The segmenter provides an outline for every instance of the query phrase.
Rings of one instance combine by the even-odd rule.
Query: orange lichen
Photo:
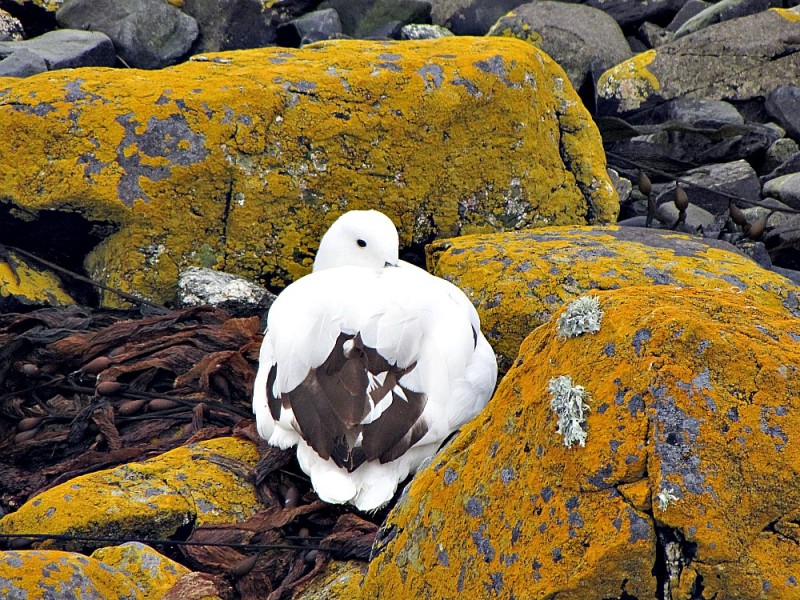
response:
[[[516,356],[520,343],[537,326],[546,322],[563,304],[591,291],[642,285],[673,284],[747,294],[766,306],[785,307],[800,315],[800,289],[784,277],[762,268],[727,244],[704,241],[680,233],[613,227],[542,228],[535,231],[469,236],[438,242],[428,248],[429,266],[434,273],[454,282],[468,294],[476,305],[487,337],[499,356],[501,369],[506,370]]]
[[[0,257],[0,297],[13,297],[21,304],[57,306],[73,305],[74,301],[68,293],[64,290],[60,280],[48,271],[32,266],[16,253],[9,251],[9,261]]]
[[[18,80],[0,79],[0,156],[14,157],[13,162],[0,160],[1,199],[21,205],[31,214],[50,209],[78,211],[87,221],[109,223],[119,228],[89,255],[86,265],[91,275],[107,283],[163,300],[171,297],[180,268],[214,257],[215,266],[282,286],[308,272],[318,237],[339,213],[350,208],[383,208],[401,227],[401,243],[430,241],[431,237],[554,224],[610,223],[616,216],[619,201],[605,171],[605,160],[598,131],[559,66],[526,43],[508,38],[450,38],[399,43],[344,41],[316,44],[297,50],[269,48],[197,56],[185,64],[157,71],[90,69],[56,71]]]
[[[800,322],[781,308],[762,306],[750,296],[668,286],[649,286],[597,292],[604,315],[600,332],[562,340],[553,322],[534,331],[522,344],[519,357],[485,410],[412,482],[407,495],[385,522],[378,556],[371,562],[361,597],[524,597],[595,598],[629,596],[651,598],[667,584],[674,598],[688,598],[701,585],[707,598],[736,592],[737,597],[792,597],[800,568],[800,556],[790,550],[800,506],[800,378]],[[549,380],[564,373],[586,387],[591,396],[586,447],[566,448],[558,435],[546,388]],[[685,558],[677,570],[668,567],[662,547],[674,540]],[[666,489],[674,498],[663,508],[656,506],[656,497]]]

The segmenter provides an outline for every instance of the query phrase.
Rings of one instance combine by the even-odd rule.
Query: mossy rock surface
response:
[[[179,270],[188,265],[215,267],[280,287],[308,272],[320,235],[345,209],[380,208],[400,225],[402,245],[422,244],[438,237],[557,224],[611,223],[618,213],[618,199],[605,170],[605,159],[598,131],[560,67],[529,44],[508,38],[450,38],[395,43],[337,40],[299,49],[266,48],[195,56],[190,62],[159,71],[90,68],[50,72],[23,79],[0,78],[0,178],[4,183],[0,199],[35,219],[45,211],[77,214],[91,232],[104,232],[104,238],[84,260],[89,274],[105,283],[162,301],[173,297]],[[109,294],[105,304],[121,302]]]
[[[13,600],[30,599],[131,600],[149,600],[125,574],[95,558],[76,553],[54,550],[0,551],[0,597]]]
[[[598,333],[563,339],[553,322],[534,331],[523,344],[519,357],[482,415],[466,427],[430,466],[418,474],[382,529],[362,591],[362,598],[414,597],[421,599],[462,597],[609,598],[795,598],[800,577],[797,526],[800,503],[800,322],[783,309],[763,306],[744,294],[649,285],[598,293],[603,325]],[[548,385],[553,378],[568,375],[589,394],[585,446],[566,446],[557,431]]]
[[[65,306],[75,304],[74,300],[64,288],[59,278],[50,271],[39,266],[27,260],[14,251],[8,250],[0,257],[0,312],[13,312],[33,307],[46,306]]]
[[[428,248],[429,265],[435,274],[452,281],[466,292],[477,306],[484,332],[498,355],[501,370],[506,371],[516,356],[522,340],[536,327],[548,321],[563,304],[591,290],[647,285],[669,285],[692,286],[750,295],[765,306],[784,307],[800,317],[800,289],[785,277],[762,268],[729,244],[661,230],[610,226],[606,227],[556,227],[520,232],[469,236],[437,242]]]
[[[60,534],[117,537],[121,536],[166,538],[174,535],[179,528],[191,524],[195,526],[243,521],[258,511],[260,504],[252,484],[247,481],[247,472],[257,463],[257,452],[253,443],[237,438],[219,438],[177,448],[151,459],[77,477],[50,489],[29,500],[15,512],[0,519],[0,533],[15,533]],[[84,547],[83,543],[41,542],[40,547]]]

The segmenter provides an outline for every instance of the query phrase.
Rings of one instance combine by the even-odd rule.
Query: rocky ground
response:
[[[798,386],[796,382],[800,269],[800,11],[793,0],[519,2],[478,0],[176,1],[0,0],[0,287],[0,533],[7,534],[0,557],[0,594],[135,598],[376,597],[526,596],[650,598],[796,598],[800,567],[797,557]],[[506,377],[490,407],[413,484],[392,514],[364,515],[320,503],[289,455],[270,450],[253,434],[249,402],[263,314],[272,293],[303,273],[330,212],[375,205],[397,219],[406,256],[427,263],[433,272],[457,282],[473,298]],[[568,373],[590,394],[587,448],[564,448],[549,421],[548,381]],[[596,292],[605,314],[600,334],[565,341],[553,328],[569,301]],[[193,267],[236,272],[239,278]]]

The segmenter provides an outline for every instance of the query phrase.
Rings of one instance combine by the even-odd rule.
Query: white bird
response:
[[[349,211],[340,217],[322,237],[312,273],[289,285],[278,297],[270,309],[255,382],[253,404],[259,434],[272,445],[285,449],[296,445],[299,465],[309,477],[320,499],[330,503],[351,503],[364,512],[377,509],[391,500],[399,483],[436,452],[444,439],[478,414],[488,401],[498,378],[495,354],[481,332],[478,314],[464,293],[453,284],[398,259],[398,232],[390,219],[378,211]]]

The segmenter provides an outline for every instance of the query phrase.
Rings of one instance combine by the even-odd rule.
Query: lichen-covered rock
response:
[[[147,600],[158,600],[177,583],[182,576],[192,572],[188,568],[160,554],[148,546],[138,542],[131,542],[116,546],[99,548],[92,553],[91,557],[125,574],[139,589],[143,598]]]
[[[750,101],[761,101],[775,88],[787,81],[786,74],[800,72],[800,54],[796,46],[797,31],[800,26],[800,8],[788,9],[772,9],[749,16],[724,22],[701,30],[659,47],[642,53],[606,71],[597,82],[597,107],[600,114],[626,114],[644,109],[651,109],[670,99],[680,97],[705,98],[743,103]]]
[[[610,223],[617,217],[618,199],[605,170],[605,160],[598,131],[559,66],[530,45],[512,38],[448,38],[397,43],[342,40],[293,50],[270,48],[197,56],[187,63],[159,71],[81,69],[0,81],[0,175],[4,183],[0,200],[22,208],[31,219],[46,211],[74,212],[109,235],[85,259],[89,274],[107,284],[163,301],[173,296],[179,270],[191,264],[232,272],[280,286],[308,272],[318,238],[335,218],[346,209],[380,208],[398,223],[403,246],[465,233],[557,224]],[[120,301],[109,296],[106,305]]]
[[[27,308],[39,306],[67,306],[75,303],[71,296],[65,291],[61,282],[53,273],[30,263],[14,251],[6,250],[0,254],[0,312],[12,312]]]
[[[98,600],[114,599],[119,600],[148,600],[125,574],[94,558],[75,553],[54,550],[0,551],[0,597],[8,599],[19,600],[30,598]]]
[[[77,477],[42,493],[25,503],[19,510],[0,519],[0,533],[45,533],[99,536],[152,536],[163,539],[172,535],[182,526],[244,521],[258,511],[260,504],[252,484],[247,481],[247,474],[257,461],[257,451],[251,442],[237,438],[218,438],[178,448],[151,459]],[[43,542],[40,547],[51,547],[58,542]],[[75,544],[63,543],[70,550]]]
[[[467,292],[477,307],[485,333],[497,354],[501,370],[505,371],[516,356],[521,342],[534,328],[547,321],[564,304],[589,291],[644,285],[677,285],[746,292],[763,305],[787,308],[800,317],[800,288],[782,276],[762,268],[729,244],[661,230],[610,226],[606,227],[555,227],[530,231],[470,236],[437,242],[428,248],[430,265],[435,274],[452,281]]]
[[[800,566],[797,520],[800,508],[800,322],[782,309],[763,306],[744,293],[652,286],[597,292],[603,322],[599,332],[566,339],[558,334],[555,319],[526,338],[517,361],[486,408],[414,481],[383,527],[362,590],[362,598],[413,597],[423,599],[452,597],[613,598],[622,597],[686,599],[796,597]],[[564,445],[551,404],[549,383],[562,375],[585,388],[589,411],[585,417],[586,447]]]
[[[327,600],[336,598],[341,599],[354,599],[359,597],[360,591],[359,587],[367,571],[367,563],[355,560],[348,561],[332,561],[323,571],[300,590],[293,595],[294,600]]]

